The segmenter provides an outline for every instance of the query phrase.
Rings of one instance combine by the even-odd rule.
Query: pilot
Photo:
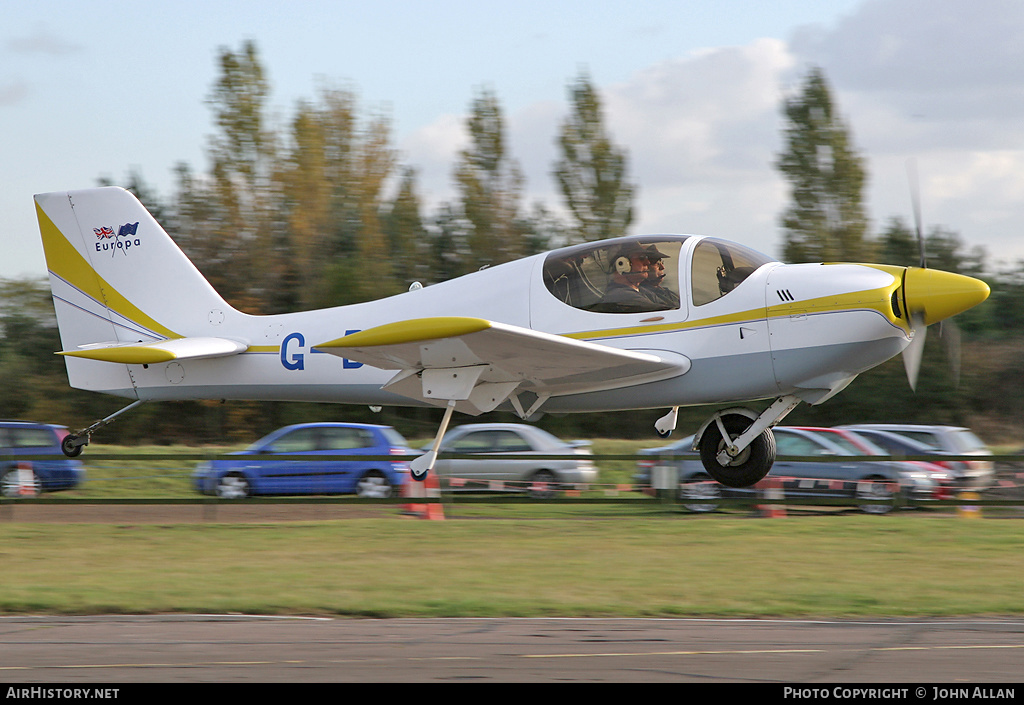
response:
[[[648,278],[648,257],[646,249],[638,243],[629,243],[621,248],[614,258],[611,279],[601,300],[592,310],[603,312],[640,312],[661,310],[666,307],[656,302],[640,291],[640,284]]]
[[[648,271],[647,278],[640,283],[639,287],[641,292],[657,303],[662,308],[678,308],[680,304],[680,299],[678,294],[670,289],[663,286],[663,281],[666,275],[666,271],[663,259],[669,256],[659,251],[656,246],[652,244],[645,249],[648,262]]]

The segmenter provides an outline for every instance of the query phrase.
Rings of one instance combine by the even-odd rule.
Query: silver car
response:
[[[855,431],[890,451],[890,455],[934,455],[932,461],[946,468],[950,472],[957,487],[977,490],[988,489],[995,484],[995,469],[991,451],[972,431],[963,427],[939,425],[885,424],[856,424],[839,427]],[[897,443],[889,434],[897,434],[897,438],[908,438],[920,445],[915,447]],[[942,460],[942,455],[977,456],[978,460]]]
[[[439,478],[452,488],[481,489],[525,489],[539,497],[551,496],[555,487],[569,485],[588,485],[597,481],[598,472],[593,460],[589,441],[563,441],[543,430],[531,425],[509,424],[468,424],[449,430],[444,437],[435,466]],[[515,454],[523,457],[514,459],[503,459],[487,457],[496,454]],[[445,457],[451,454],[468,455],[473,457],[459,458]],[[565,457],[551,458],[545,456],[558,455]]]

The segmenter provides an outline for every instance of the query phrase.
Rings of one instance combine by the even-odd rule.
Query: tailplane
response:
[[[116,187],[39,194],[34,197],[59,328],[71,386],[137,398],[127,364],[144,364],[183,357],[208,357],[241,353],[247,346],[244,342],[224,339],[217,334],[228,329],[227,321],[241,315],[226,303],[146,209],[131,193]]]

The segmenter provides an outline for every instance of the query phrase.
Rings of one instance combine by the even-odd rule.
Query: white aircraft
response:
[[[132,399],[130,406],[66,438],[64,453],[77,456],[96,430],[143,401],[195,399],[247,399],[441,407],[446,409],[431,451],[413,461],[413,477],[423,479],[432,467],[453,410],[473,415],[499,409],[529,420],[540,412],[582,412],[669,408],[655,428],[664,438],[674,430],[678,406],[774,399],[762,412],[741,406],[718,411],[698,430],[694,442],[711,477],[729,486],[749,486],[765,476],[775,459],[772,427],[802,401],[819,405],[846,387],[857,375],[904,351],[913,385],[925,328],[986,300],[990,290],[982,280],[930,269],[867,264],[783,264],[741,245],[708,237],[677,235],[626,237],[562,248],[372,302],[304,312],[259,316],[236,311],[217,293],[139,201],[121,188],[99,188],[34,196],[70,386]]]

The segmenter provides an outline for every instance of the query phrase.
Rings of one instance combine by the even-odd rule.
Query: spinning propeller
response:
[[[905,306],[913,336],[911,342],[902,353],[910,387],[915,391],[921,364],[928,325],[938,322],[955,384],[959,384],[960,370],[960,330],[950,317],[986,299],[989,293],[989,286],[979,280],[956,274],[928,269],[915,162],[911,160],[907,166],[919,252],[919,268],[909,267],[905,269],[903,286]]]

